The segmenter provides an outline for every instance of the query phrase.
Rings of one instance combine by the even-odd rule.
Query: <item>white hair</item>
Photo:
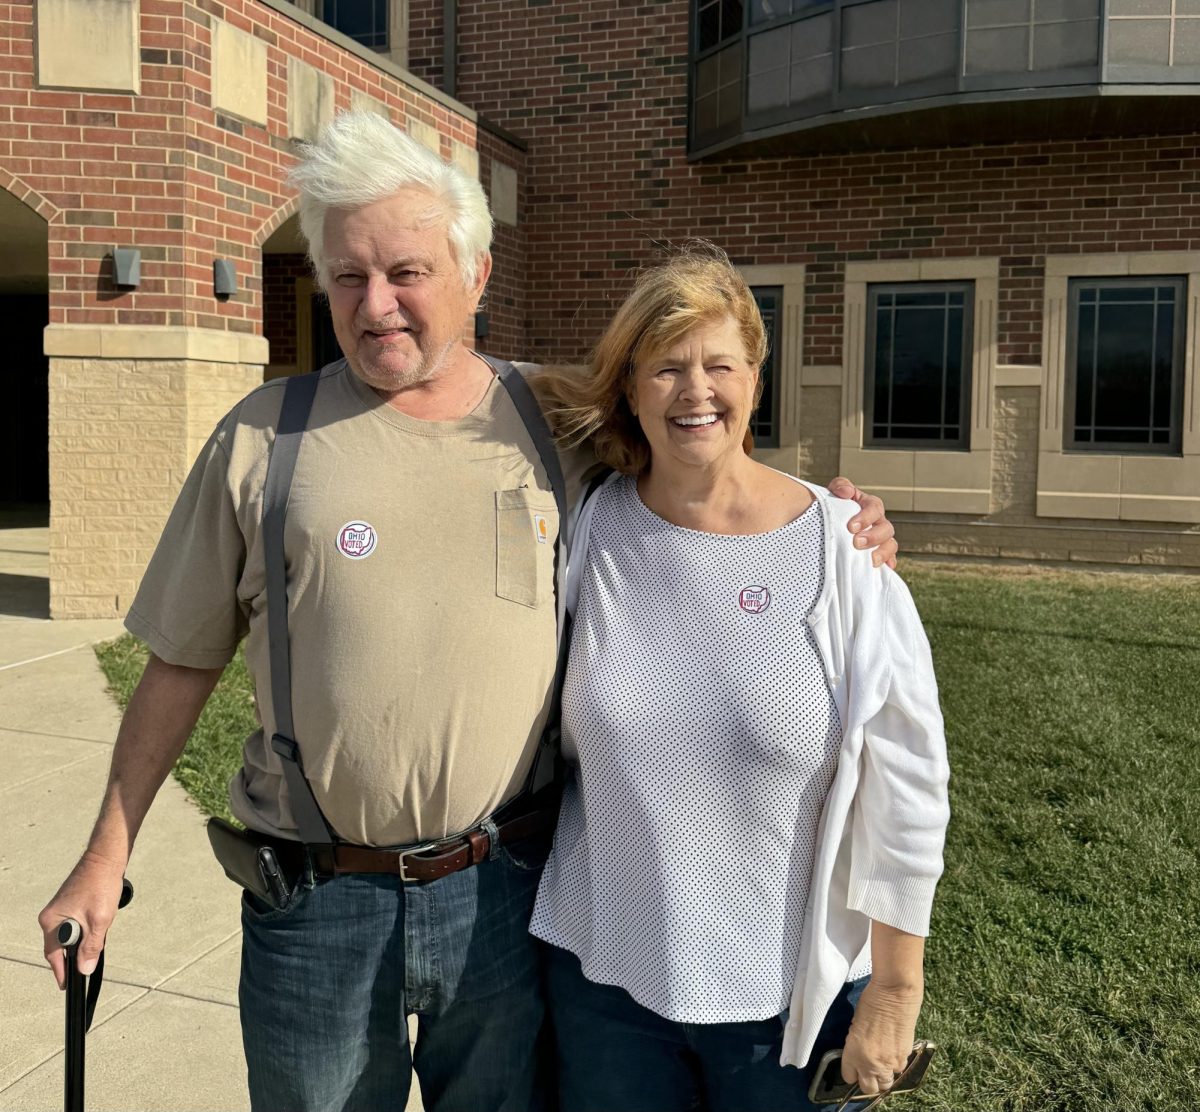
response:
[[[299,191],[299,221],[319,283],[324,284],[323,235],[327,209],[352,209],[389,198],[405,188],[426,188],[444,209],[450,245],[465,286],[472,289],[477,278],[479,258],[489,251],[492,235],[492,217],[480,182],[453,166],[376,113],[359,111],[340,114],[323,130],[315,142],[301,146],[298,165],[290,172],[289,183]]]

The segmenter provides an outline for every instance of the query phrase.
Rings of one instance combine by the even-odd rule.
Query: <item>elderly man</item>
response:
[[[222,671],[244,636],[263,727],[249,738],[230,792],[233,814],[304,865],[272,899],[245,892],[240,1002],[252,1105],[259,1110],[403,1109],[415,1066],[430,1112],[519,1112],[539,1105],[536,1044],[542,1017],[537,954],[527,928],[553,815],[524,789],[550,713],[556,665],[555,545],[560,513],[531,420],[516,407],[509,366],[483,360],[461,342],[490,274],[491,218],[480,186],[372,114],[338,117],[292,174],[301,196],[301,222],[345,359],[320,370],[286,499],[286,586],[270,591],[271,543],[262,505],[273,443],[282,443],[283,380],[266,383],[221,420],[179,496],[126,622],[152,653],[119,731],[104,803],[84,856],[40,917],[50,963],[62,984],[63,961],[52,932],[68,916],[85,926],[81,968],[91,970],[115,911],[120,882],[141,822]],[[576,494],[586,457],[562,454],[567,490]],[[269,628],[272,595],[285,617],[282,660]],[[415,1053],[410,1057],[405,1017],[420,1017]],[[886,520],[863,534],[866,544],[891,538]],[[860,524],[880,516],[877,501]]]

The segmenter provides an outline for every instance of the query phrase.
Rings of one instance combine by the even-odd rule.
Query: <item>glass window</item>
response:
[[[744,9],[743,0],[697,0],[696,9],[696,42],[698,51],[702,52],[715,46],[740,33],[743,25]]]
[[[929,449],[967,450],[969,446],[969,415],[973,292],[973,283],[911,283],[869,286],[865,393],[866,403],[864,443],[869,446],[913,447]]]
[[[388,0],[319,0],[318,9],[320,19],[367,48],[379,50],[388,50]]]
[[[768,353],[762,369],[763,388],[760,402],[751,420],[750,429],[756,445],[762,447],[779,447],[779,427],[780,361],[781,349],[782,287],[753,287],[752,291],[765,327],[768,343]]]
[[[1141,279],[1076,279],[1069,283],[1068,355],[1063,447],[1074,450],[1179,452],[1181,440],[1185,280],[1181,277],[1152,277]]]

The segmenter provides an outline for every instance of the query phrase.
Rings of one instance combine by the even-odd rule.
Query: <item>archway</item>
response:
[[[0,187],[0,283],[0,318],[5,321],[6,340],[4,405],[0,407],[0,545],[0,613],[34,617],[46,617],[48,602],[49,450],[48,361],[43,352],[43,331],[49,320],[48,226],[45,220],[13,194]]]
[[[315,286],[297,216],[293,214],[282,222],[263,242],[263,332],[270,344],[271,362],[263,377],[268,378],[314,370],[340,357],[329,316],[327,303]]]

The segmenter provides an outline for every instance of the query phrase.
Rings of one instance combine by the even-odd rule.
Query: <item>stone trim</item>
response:
[[[779,445],[781,449],[794,447],[800,441],[800,422],[805,291],[805,266],[801,264],[761,264],[736,267],[749,286],[778,286],[782,288],[782,321],[781,325],[782,347],[779,363],[780,380],[779,431]]]
[[[884,495],[891,510],[985,515],[991,510],[992,418],[998,320],[997,308],[1000,260],[994,257],[847,262],[844,281],[844,340],[841,372],[842,414],[839,471],[854,476],[855,481]],[[864,370],[868,284],[901,282],[974,281],[974,315],[970,413],[970,450],[964,451],[877,448],[864,446]]]
[[[994,370],[994,386],[998,388],[1003,387],[1041,387],[1043,380],[1043,368],[1039,366],[1013,365],[1015,366],[997,366]]]
[[[185,359],[219,363],[254,364],[266,365],[269,361],[269,343],[265,337],[220,330],[171,326],[83,325],[51,324],[44,331],[44,352],[48,357],[157,360]]]
[[[1200,434],[1200,392],[1195,381],[1200,364],[1200,335],[1198,329],[1200,298],[1200,252],[1169,251],[1150,253],[1046,256],[1043,321],[1044,362],[1037,485],[1037,515],[1044,517],[1200,523]],[[1183,274],[1187,279],[1184,363],[1182,454],[1177,456],[1064,451],[1063,440],[1068,321],[1068,281],[1076,277],[1112,277]]]
[[[370,65],[381,70],[472,123],[477,123],[477,113],[469,107],[422,80],[387,57],[364,46],[286,0],[258,0],[263,4],[353,54]]]

